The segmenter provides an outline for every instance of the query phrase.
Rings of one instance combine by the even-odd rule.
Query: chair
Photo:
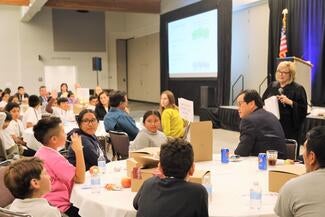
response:
[[[298,145],[296,140],[292,139],[286,139],[285,142],[287,150],[287,158],[292,160],[296,160],[297,155],[297,151]]]
[[[15,155],[19,155],[19,150],[17,145],[12,146],[12,147],[6,150],[0,138],[0,160],[6,160],[14,158]]]
[[[108,156],[110,148],[109,139],[109,137],[107,136],[96,136],[99,142],[99,146],[100,148],[103,152],[105,156],[109,159],[110,159],[112,158]]]
[[[0,208],[0,217],[32,217],[31,215],[19,212],[11,211],[7,209],[3,208]]]
[[[2,141],[0,138],[0,160],[7,160],[7,154],[5,149],[2,143]]]
[[[117,160],[120,160],[127,159],[129,155],[129,138],[127,134],[127,133],[124,132],[110,131],[109,130],[110,140],[113,150],[113,155],[117,157]]]
[[[12,203],[14,199],[13,195],[10,192],[7,188],[4,183],[4,174],[6,170],[7,166],[1,166],[0,169],[0,196],[1,194],[0,201],[0,207],[5,207]]]
[[[189,139],[188,138],[189,131],[190,129],[190,124],[192,123],[188,122],[187,122],[185,127],[184,130],[184,134],[182,138],[185,140]]]

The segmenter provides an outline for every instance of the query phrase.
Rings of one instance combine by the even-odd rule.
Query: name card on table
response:
[[[81,105],[82,104],[87,104],[89,101],[89,88],[77,88],[76,91],[76,95]]]

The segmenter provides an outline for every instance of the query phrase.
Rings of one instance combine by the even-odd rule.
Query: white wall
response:
[[[19,19],[20,13],[17,7],[4,6],[0,6],[0,78],[1,76],[0,83],[0,88],[3,89],[6,87],[10,87],[12,89],[16,89],[17,85],[21,82],[20,63],[20,52],[19,33]]]
[[[106,52],[55,52],[53,46],[52,11],[48,8],[43,8],[30,22],[26,23],[20,22],[20,7],[4,6],[0,6],[0,34],[1,40],[0,59],[0,64],[1,88],[10,87],[15,92],[18,85],[24,85],[27,93],[38,93],[39,86],[44,84],[44,65],[73,65],[77,66],[77,81],[84,87],[94,88],[96,85],[96,75],[92,70],[92,56],[98,56],[102,57],[102,71],[100,74],[100,85],[105,88],[108,88],[107,57]],[[38,58],[39,54],[43,58],[42,62]]]
[[[243,10],[236,11],[233,13],[232,36],[232,50],[231,81],[232,85],[241,73],[244,75],[244,89],[256,89],[258,92],[258,86],[267,75],[268,38],[269,9],[266,1],[264,3],[253,6]],[[261,92],[263,93],[267,84],[265,81]],[[239,89],[235,89],[235,96],[239,93]],[[241,88],[241,85],[237,86]]]
[[[117,89],[117,68],[116,45],[116,39],[139,39],[159,32],[159,24],[160,14],[142,14],[128,13],[106,12],[106,20],[108,48],[109,78],[109,86],[113,89]],[[127,82],[129,87],[133,87],[127,92],[130,99],[152,102],[158,102],[160,93],[160,79],[150,80],[150,76],[144,76],[143,78],[140,76],[130,77]],[[141,64],[148,65],[154,64],[155,66],[160,65],[159,52],[159,40],[155,40],[154,44],[150,44],[149,50],[151,49],[150,53],[158,53],[158,55],[152,55],[148,56],[143,49],[136,46],[136,48],[131,50],[141,57]],[[154,70],[149,73],[153,73],[155,78],[160,78],[160,67],[154,67]],[[141,90],[147,90],[145,89],[154,91],[147,95],[143,95]],[[135,73],[133,68],[128,68],[128,70],[132,75]],[[153,90],[152,90],[152,86],[157,87]],[[140,46],[145,45],[140,43]]]

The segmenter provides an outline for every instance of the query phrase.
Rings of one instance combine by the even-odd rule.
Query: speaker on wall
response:
[[[93,57],[92,59],[93,71],[101,71],[102,69],[101,57]]]

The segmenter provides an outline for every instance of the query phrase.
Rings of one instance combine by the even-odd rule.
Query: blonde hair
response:
[[[279,78],[280,70],[287,69],[289,69],[289,74],[290,76],[288,84],[289,82],[289,84],[293,82],[294,81],[295,81],[296,70],[295,67],[294,63],[289,61],[282,61],[284,62],[280,62],[277,68],[276,73],[276,79],[278,82]]]
[[[165,94],[167,96],[169,103],[166,107],[162,107],[160,104],[160,109],[161,113],[165,110],[163,109],[169,108],[178,109],[177,105],[176,107],[175,98],[173,92],[170,91],[170,90],[166,90],[162,92],[161,95]]]

